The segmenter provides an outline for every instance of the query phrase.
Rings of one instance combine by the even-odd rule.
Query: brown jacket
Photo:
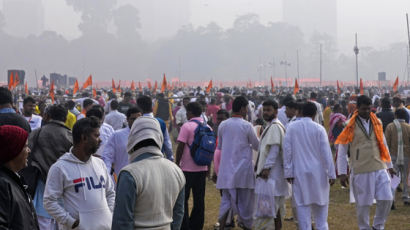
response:
[[[392,122],[387,126],[385,134],[386,139],[389,149],[391,156],[397,156],[398,146],[398,135],[396,127],[394,123]],[[403,151],[404,157],[409,157],[410,159],[410,125],[404,122],[400,122],[402,130],[403,142]]]

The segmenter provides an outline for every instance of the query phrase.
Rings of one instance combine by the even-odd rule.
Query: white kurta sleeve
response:
[[[348,144],[340,144],[338,145],[337,160],[337,166],[339,176],[344,174],[347,175],[348,157],[347,159]]]
[[[101,157],[105,164],[107,169],[108,174],[112,173],[111,172],[112,165],[114,161],[115,149],[116,145],[115,140],[116,135],[112,135],[108,140],[103,150]]]
[[[294,178],[293,171],[293,159],[292,140],[292,129],[288,129],[285,136],[283,146],[283,153],[284,153],[283,157],[284,163],[283,161],[284,167],[284,174],[285,178]]]
[[[258,151],[259,147],[259,140],[252,126],[253,125],[249,125],[248,134],[248,138],[249,142],[252,146],[252,148],[256,151]]]
[[[263,167],[263,169],[267,169],[271,168],[275,165],[277,164],[281,164],[283,162],[277,162],[278,158],[277,156],[278,156],[280,148],[279,145],[274,145],[270,147],[269,153],[265,161],[265,163]]]
[[[325,129],[321,127],[319,141],[320,141],[319,145],[321,149],[321,156],[324,168],[327,172],[329,179],[336,179],[336,176],[335,169],[333,161],[332,154],[329,143],[327,134],[326,133]]]

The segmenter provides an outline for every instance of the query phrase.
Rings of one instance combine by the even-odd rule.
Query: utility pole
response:
[[[320,87],[322,87],[322,45],[321,43],[319,49],[320,47],[320,64],[319,62],[320,66]]]
[[[409,81],[410,79],[410,65],[409,61],[410,51],[410,35],[409,22],[408,13],[406,13],[407,27],[408,41],[409,45],[408,46],[408,56],[407,61],[408,59],[407,64],[408,64],[407,67],[407,72],[408,76],[407,77],[407,81]]]
[[[297,48],[297,54],[296,52],[297,56],[297,76],[298,80],[300,80],[300,76],[299,63],[299,51]]]
[[[358,65],[358,58],[359,50],[357,42],[357,32],[355,35],[355,43],[354,52],[356,56],[356,80],[357,86],[359,89],[359,80]]]

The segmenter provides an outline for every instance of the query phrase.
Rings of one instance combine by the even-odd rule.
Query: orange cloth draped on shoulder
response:
[[[390,155],[388,151],[388,150],[384,144],[383,135],[383,126],[374,113],[370,113],[370,119],[373,126],[373,129],[376,136],[377,142],[380,152],[380,156],[383,161],[387,163],[392,161],[391,160]],[[346,126],[342,132],[338,137],[335,143],[336,144],[348,144],[352,142],[354,137],[354,131],[357,115],[358,117],[358,112],[356,111],[351,118],[347,126]]]

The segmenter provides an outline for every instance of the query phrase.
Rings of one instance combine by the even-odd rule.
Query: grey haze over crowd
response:
[[[323,45],[323,77],[325,81],[338,79],[355,81],[354,49],[354,32],[359,34],[360,62],[360,77],[369,80],[376,80],[377,72],[385,71],[389,80],[399,75],[402,80],[406,75],[407,43],[405,13],[410,11],[410,0],[218,0],[54,0],[0,0],[0,73],[3,73],[0,82],[6,82],[6,69],[25,69],[30,86],[35,84],[34,71],[40,76],[55,72],[78,77],[81,82],[92,73],[95,80],[108,81],[112,78],[126,80],[160,79],[162,73],[185,80],[267,80],[271,75],[275,78],[283,78],[286,70],[287,77],[296,77],[296,54],[298,49],[301,78],[319,78],[319,44]],[[291,65],[286,67],[280,62],[287,62]]]

